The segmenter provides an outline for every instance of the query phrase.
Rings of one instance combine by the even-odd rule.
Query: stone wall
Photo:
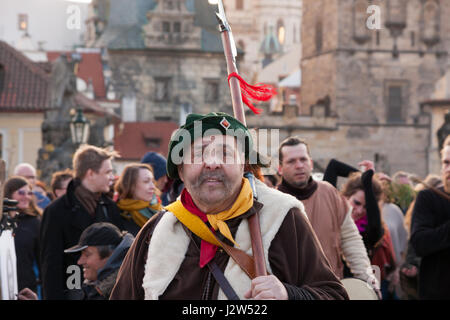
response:
[[[268,133],[267,141],[271,141],[271,135],[277,135],[279,144],[289,136],[299,136],[308,142],[317,171],[323,171],[330,160],[334,158],[349,164],[357,168],[358,161],[369,160],[374,162],[377,170],[391,175],[400,170],[417,174],[424,178],[429,171],[430,154],[428,149],[429,129],[428,125],[413,126],[409,125],[402,126],[382,125],[354,125],[340,123],[336,117],[317,117],[301,116],[288,120],[285,115],[264,114],[260,116],[247,116],[247,125],[251,128],[258,130],[266,129]],[[274,169],[278,166],[278,145],[274,144],[265,155],[271,156],[273,161],[272,165]]]

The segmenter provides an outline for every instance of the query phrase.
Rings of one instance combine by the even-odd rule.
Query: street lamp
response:
[[[85,118],[81,108],[79,108],[75,111],[74,109],[71,110],[72,118],[70,124],[72,142],[78,146],[87,142],[89,134],[89,120]]]

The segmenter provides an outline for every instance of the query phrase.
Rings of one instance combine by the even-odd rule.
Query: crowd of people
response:
[[[17,201],[15,240],[19,299],[219,299],[223,298],[286,299],[348,299],[353,297],[342,279],[355,278],[368,284],[379,300],[450,299],[450,279],[446,272],[450,264],[450,136],[445,141],[441,153],[442,175],[430,175],[420,182],[414,174],[400,171],[392,175],[376,171],[373,162],[367,160],[357,163],[359,168],[332,158],[320,179],[316,177],[311,150],[315,148],[299,137],[289,137],[280,144],[278,173],[263,176],[259,165],[248,165],[254,142],[247,128],[233,117],[220,112],[205,115],[190,114],[179,130],[194,131],[194,122],[203,122],[203,136],[195,140],[171,138],[167,158],[153,151],[143,155],[141,162],[127,165],[119,175],[114,174],[113,161],[118,153],[90,145],[83,145],[74,154],[72,168],[53,173],[50,186],[38,180],[35,168],[27,163],[19,164],[4,184],[4,197]],[[246,266],[248,261],[253,262],[253,235],[250,220],[255,216],[259,217],[266,274],[257,274]],[[245,149],[241,152],[228,129],[240,129],[245,133]],[[181,147],[185,147],[181,163],[175,165],[169,156]],[[216,154],[242,160],[229,164]],[[198,152],[202,155],[200,163],[190,161]],[[204,134],[210,128],[217,129],[213,135]]]

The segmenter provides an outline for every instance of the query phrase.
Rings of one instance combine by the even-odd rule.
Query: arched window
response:
[[[278,40],[281,45],[284,45],[286,37],[286,30],[284,24],[284,23],[280,18],[277,23],[277,34]]]

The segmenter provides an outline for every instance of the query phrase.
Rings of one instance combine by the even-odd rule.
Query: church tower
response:
[[[313,114],[316,105],[325,105],[325,116],[337,118],[338,130],[346,136],[342,143],[343,148],[350,146],[356,147],[359,140],[363,141],[361,157],[370,156],[371,160],[379,161],[379,166],[391,171],[414,169],[419,174],[425,174],[429,137],[427,116],[420,107],[422,101],[430,98],[436,82],[445,74],[448,65],[450,46],[450,2],[443,0],[304,0],[302,23],[302,93],[301,114],[306,115]],[[409,161],[399,150],[399,145],[408,146],[413,154]],[[413,164],[420,158],[423,164]]]

